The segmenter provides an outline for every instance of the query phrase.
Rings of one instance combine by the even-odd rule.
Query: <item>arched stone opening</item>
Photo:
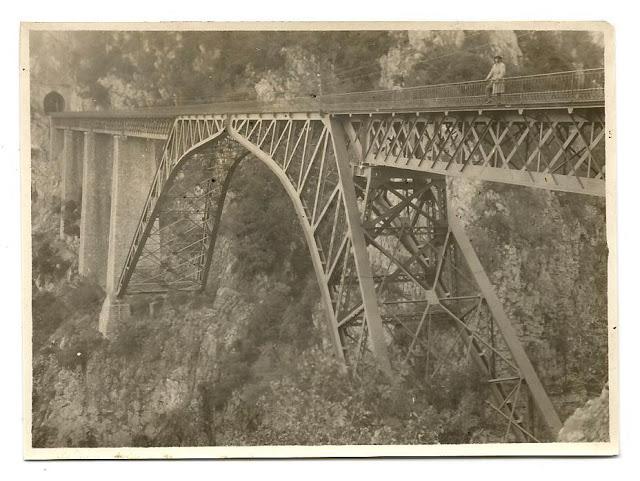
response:
[[[55,91],[51,91],[44,97],[43,104],[44,112],[48,115],[52,113],[60,112],[64,111],[65,107],[65,100],[63,96],[59,93]]]

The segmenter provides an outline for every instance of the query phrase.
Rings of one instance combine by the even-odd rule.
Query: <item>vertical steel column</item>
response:
[[[357,135],[358,142],[357,143],[360,149],[358,157],[358,163],[361,167],[365,159],[364,160],[362,153],[367,152],[369,148],[369,130],[372,119],[364,117],[361,125]]]
[[[351,238],[353,253],[366,319],[372,350],[382,371],[391,376],[392,371],[384,336],[382,320],[379,310],[370,262],[362,224],[361,214],[358,208],[352,169],[348,156],[345,132],[341,123],[335,118],[329,118],[329,124],[338,170],[340,184],[343,195],[344,206]]]

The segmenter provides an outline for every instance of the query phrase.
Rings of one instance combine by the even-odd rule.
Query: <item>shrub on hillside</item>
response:
[[[62,323],[68,314],[68,310],[64,303],[51,292],[34,290],[32,301],[32,342],[33,350],[36,351],[41,348]]]
[[[104,299],[104,292],[100,286],[89,280],[81,277],[74,285],[63,291],[61,296],[71,313],[76,314],[96,311],[100,308],[102,300]]]
[[[65,203],[64,208],[62,211],[64,231],[64,234],[74,237],[79,237],[80,233],[80,228],[79,224],[81,215],[80,210],[80,204],[72,200],[70,200]]]
[[[297,364],[293,366],[290,375],[271,382],[255,403],[248,405],[237,392],[232,396],[221,421],[217,423],[219,444],[270,445],[284,445],[422,443],[437,443],[439,428],[438,413],[405,385],[393,386],[373,367],[367,367],[361,378],[357,379],[344,372],[332,356],[315,348],[310,348],[301,353]]]
[[[34,288],[32,292],[32,325],[33,347],[35,351],[43,346],[54,332],[68,320],[73,325],[76,319],[83,316],[89,316],[94,319],[104,295],[100,287],[86,279],[80,279],[76,284],[69,284],[64,281],[59,281],[56,293]]]
[[[127,322],[124,322],[119,325],[114,338],[110,343],[110,351],[115,355],[120,357],[129,358],[135,357],[144,350],[145,341],[150,337],[151,331],[151,327],[145,322],[140,319],[132,319]]]
[[[63,278],[72,263],[70,259],[64,257],[53,241],[48,236],[35,234],[32,240],[32,277],[33,281],[43,284]]]
[[[59,365],[68,370],[74,370],[79,366],[85,371],[88,362],[92,355],[103,346],[104,339],[97,329],[94,316],[88,315],[84,315],[75,321],[63,326],[62,325],[61,340],[56,354]]]

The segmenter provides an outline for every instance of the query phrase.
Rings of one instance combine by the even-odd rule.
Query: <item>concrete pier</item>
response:
[[[106,288],[107,272],[107,262],[110,222],[113,151],[113,137],[106,135],[96,134],[90,131],[84,134],[84,155],[83,159],[82,202],[80,230],[79,269],[79,273]]]
[[[62,167],[61,208],[60,237],[74,234],[71,230],[71,226],[67,225],[71,206],[80,207],[82,192],[83,145],[83,133],[69,130],[65,130],[63,135],[61,159]]]
[[[155,142],[151,140],[129,137],[115,136],[113,142],[113,162],[111,188],[110,219],[106,279],[107,296],[100,315],[99,329],[102,334],[109,337],[117,330],[117,322],[126,319],[130,312],[126,303],[115,298],[119,279],[139,220],[139,214],[143,208],[157,167]]]
[[[51,128],[50,133],[49,160],[55,163],[59,173],[62,175],[63,169],[63,160],[62,162],[64,139],[64,131],[60,129]]]

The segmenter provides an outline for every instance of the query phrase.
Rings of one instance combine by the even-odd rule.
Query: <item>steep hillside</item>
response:
[[[607,379],[607,249],[604,199],[488,183],[484,185],[456,182],[452,187],[455,210],[467,229],[480,258],[545,385],[554,398],[562,417],[568,416],[573,410],[600,392]]]

